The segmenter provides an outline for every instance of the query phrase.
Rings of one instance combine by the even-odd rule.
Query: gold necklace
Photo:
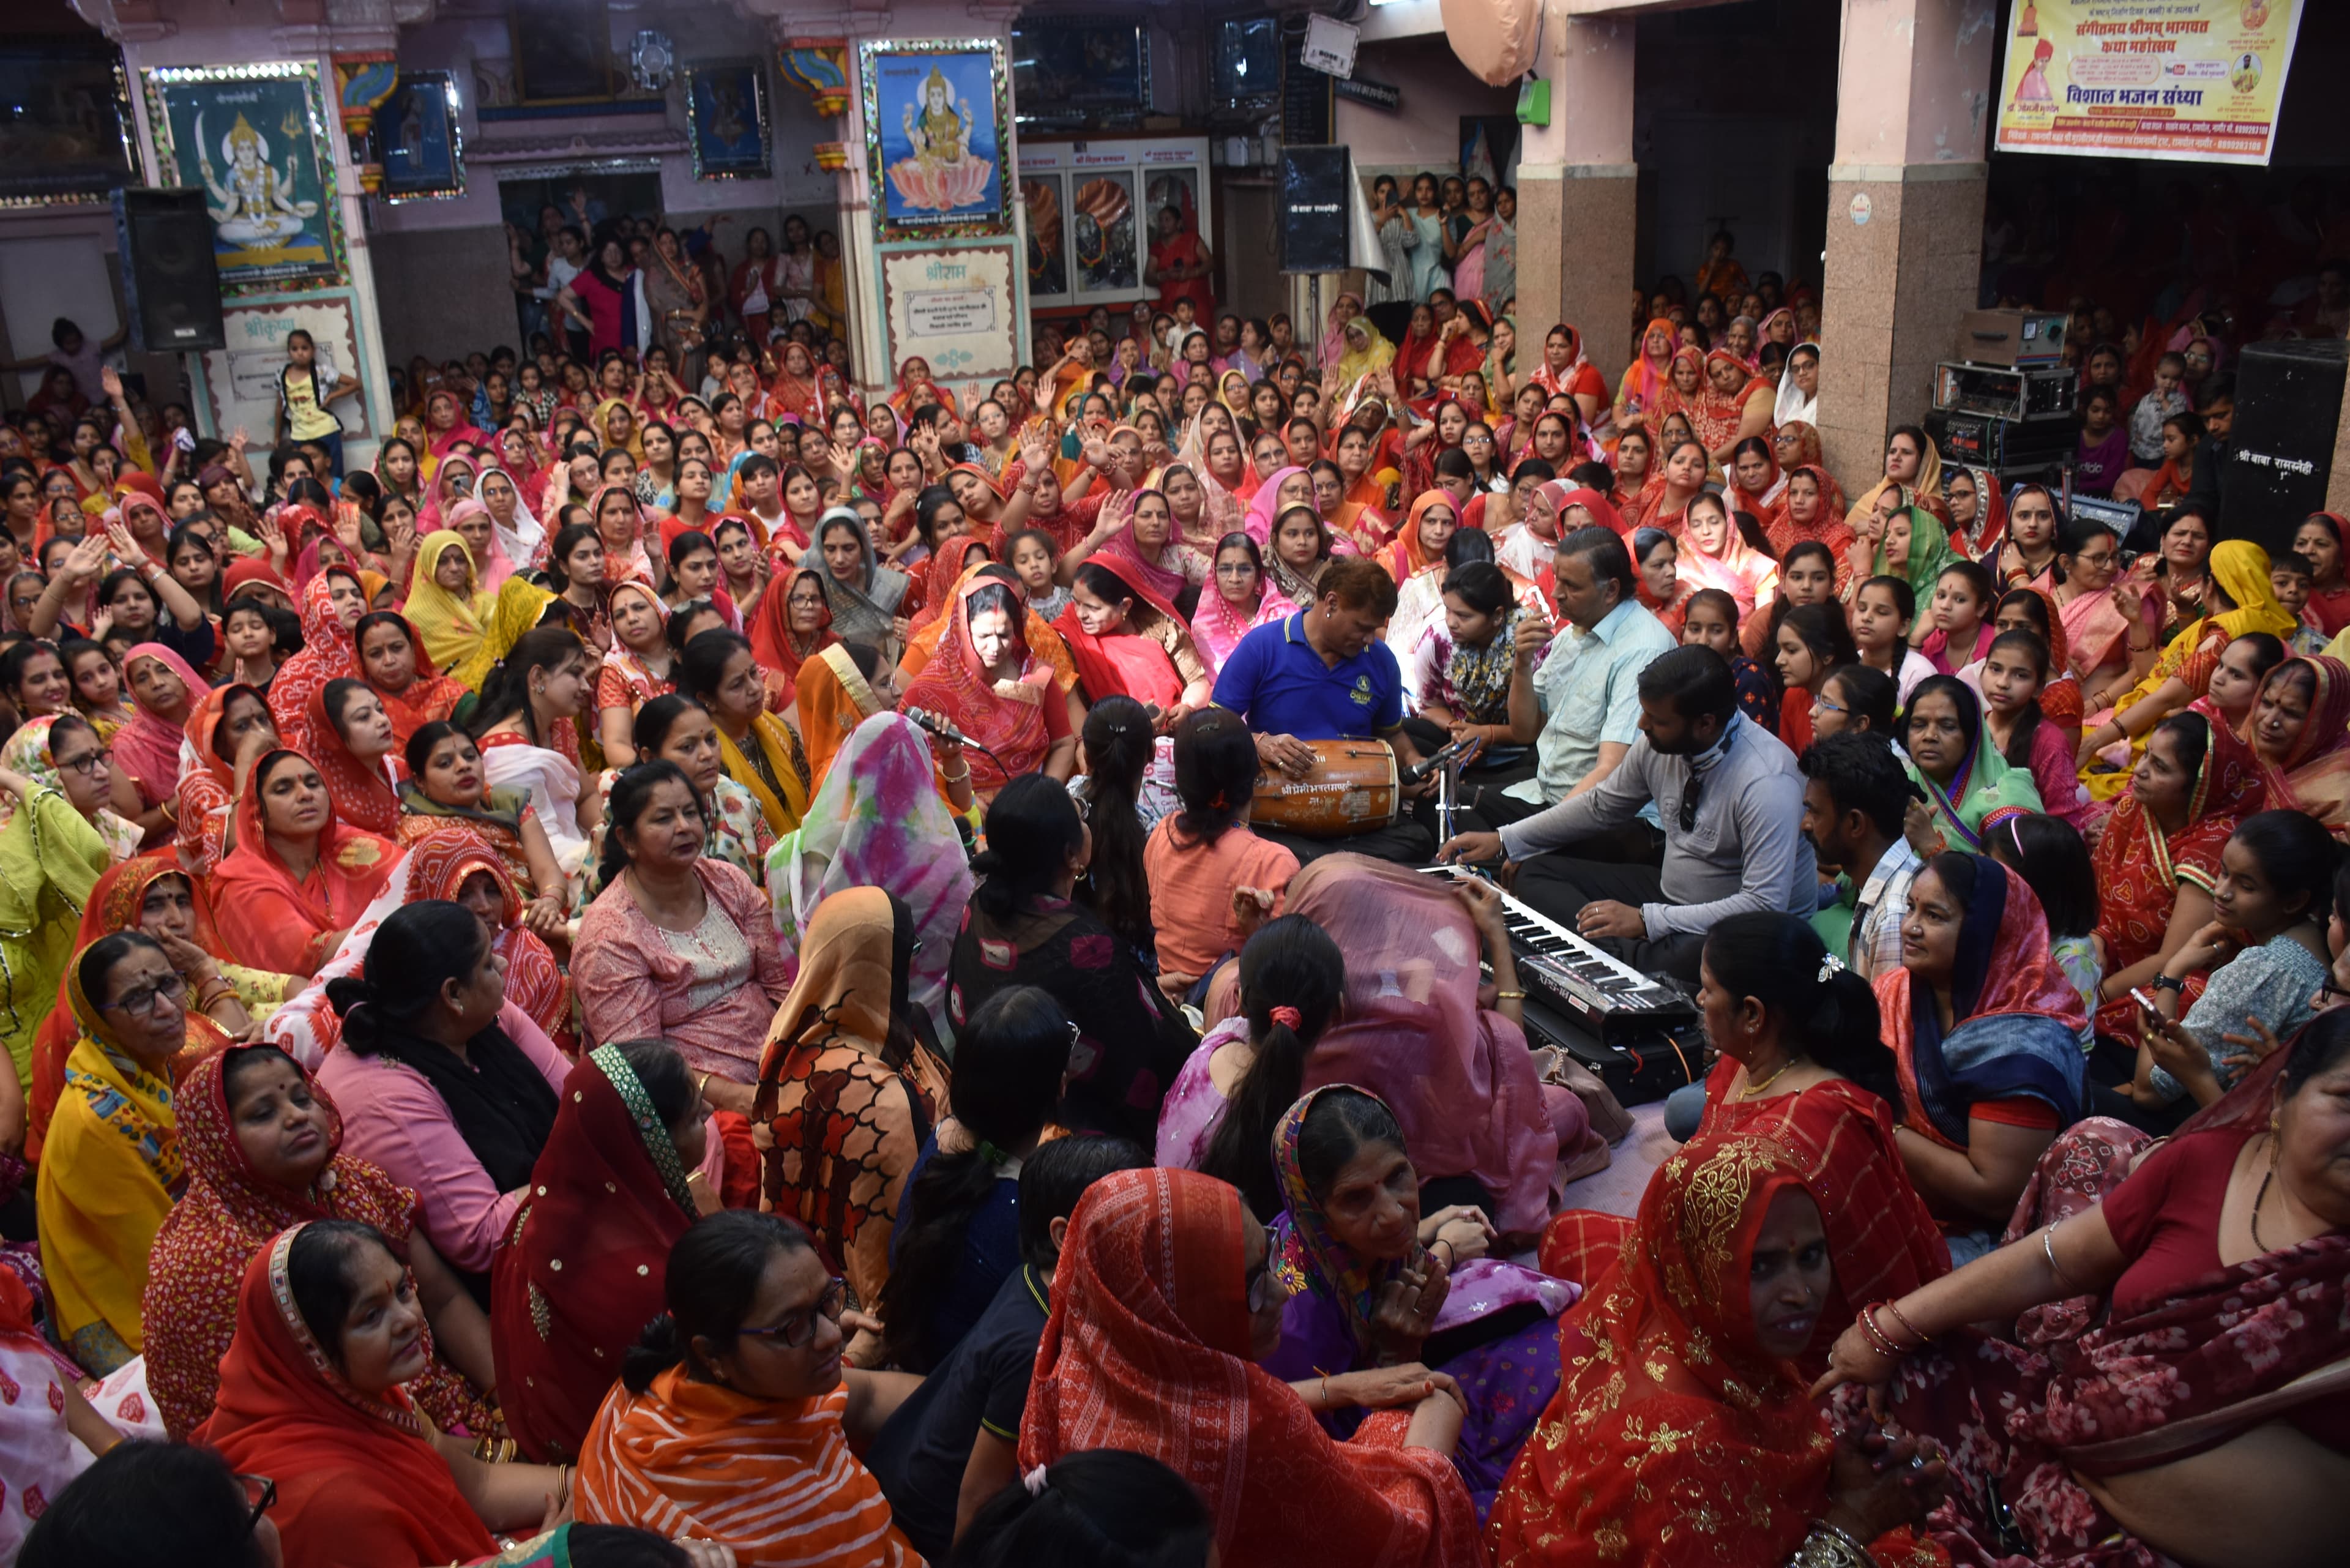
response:
[[[1750,1099],[1760,1094],[1797,1064],[1795,1059],[1790,1058],[1771,1074],[1758,1081],[1751,1079],[1740,1094],[1741,1099]]]

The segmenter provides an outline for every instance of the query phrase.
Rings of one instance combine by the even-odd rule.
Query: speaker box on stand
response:
[[[214,229],[202,189],[125,188],[112,192],[122,278],[132,346],[144,353],[184,353],[225,348],[226,341],[214,248]]]
[[[1344,146],[1290,146],[1283,150],[1282,178],[1281,270],[1285,274],[1319,274],[1343,271],[1348,266],[1348,152]]]
[[[2310,513],[2324,509],[2350,354],[2350,343],[2341,339],[2298,339],[2249,344],[2239,361],[2230,456],[2222,483],[2220,535],[2252,540],[2272,554],[2290,548],[2300,524]]]

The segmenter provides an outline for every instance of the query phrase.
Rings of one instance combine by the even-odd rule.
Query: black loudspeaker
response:
[[[1281,271],[1290,274],[1314,274],[1344,271],[1348,265],[1348,152],[1344,146],[1285,147],[1283,153]]]
[[[2350,340],[2300,339],[2253,343],[2244,348],[2238,367],[2230,457],[2223,481],[2220,536],[2252,540],[2272,555],[2289,548],[2300,524],[2310,513],[2324,510],[2350,355]]]
[[[202,189],[119,189],[112,192],[124,291],[133,348],[151,353],[199,351],[225,348],[226,341],[214,248],[214,229]]]

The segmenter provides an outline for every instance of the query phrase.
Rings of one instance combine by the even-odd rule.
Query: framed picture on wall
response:
[[[886,227],[904,236],[941,230],[965,234],[1001,233],[1007,222],[1003,158],[1009,94],[1004,52],[997,39],[863,42],[858,50],[865,94],[871,196]]]
[[[0,44],[0,207],[105,202],[113,188],[138,183],[128,78],[119,49],[101,38],[15,38]]]
[[[165,183],[203,189],[213,226],[216,261],[224,296],[338,286],[345,281],[345,253],[317,67],[307,62],[147,69],[140,73]]]
[[[395,88],[376,113],[374,130],[379,157],[385,170],[382,194],[392,202],[458,196],[464,192],[462,139],[458,117],[458,94],[454,78],[449,72],[400,72]]]
[[[690,66],[684,75],[694,174],[698,180],[764,179],[772,175],[771,138],[764,65],[754,60],[733,60]]]
[[[508,15],[516,99],[525,104],[578,102],[614,97],[608,16],[605,0],[509,0]]]

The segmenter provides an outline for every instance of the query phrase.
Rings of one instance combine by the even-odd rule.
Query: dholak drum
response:
[[[1378,740],[1328,740],[1304,742],[1316,753],[1317,763],[1303,780],[1275,771],[1261,775],[1254,789],[1251,822],[1309,837],[1338,837],[1389,826],[1397,818],[1399,796],[1398,764],[1392,749]]]

